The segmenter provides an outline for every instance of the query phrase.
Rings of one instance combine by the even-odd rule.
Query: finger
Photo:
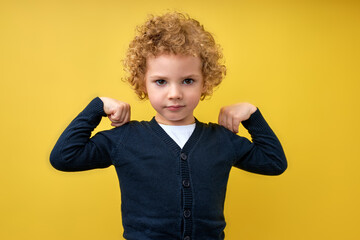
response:
[[[218,120],[218,124],[225,127],[225,124],[224,124],[226,121],[226,115],[224,114],[224,110],[222,107],[219,113]]]
[[[115,120],[114,119],[112,115],[108,115],[108,117],[111,122],[111,126],[116,126],[117,125],[117,121]]]
[[[226,123],[225,123],[227,128],[231,131],[233,131],[233,116],[229,114],[228,114],[226,119]]]
[[[129,104],[125,104],[123,109],[121,119],[120,121],[124,124],[130,121],[130,106]]]
[[[121,123],[117,123],[113,122],[112,121],[111,126],[118,127],[124,124]]]
[[[129,107],[131,106],[127,105],[123,107],[125,108],[120,112],[122,113],[120,117],[119,116],[119,120],[113,120],[111,125],[117,127],[121,126],[130,121],[130,112]]]
[[[124,124],[124,122],[118,121],[112,121],[111,125],[117,127],[118,127]]]
[[[222,113],[220,119],[219,124],[222,126],[226,127],[226,117],[227,119],[226,114]]]
[[[236,118],[233,118],[233,124],[232,122],[233,130],[231,130],[235,133],[238,133],[239,126],[240,124],[240,120]]]
[[[129,104],[128,109],[126,112],[124,119],[124,123],[129,122],[130,121],[131,113],[130,106]]]
[[[123,106],[120,106],[118,111],[119,111],[118,123],[119,122],[121,123],[124,122],[125,117],[127,109],[126,110],[126,105],[122,105]]]
[[[120,119],[121,113],[121,109],[120,111],[119,107],[117,107],[111,111],[110,120],[113,122],[118,122]]]
[[[221,109],[218,116],[218,124],[221,125],[222,117]]]

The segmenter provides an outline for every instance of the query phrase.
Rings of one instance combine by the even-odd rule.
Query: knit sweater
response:
[[[169,240],[176,239],[213,240],[224,239],[225,218],[223,213],[226,190],[229,174],[232,166],[255,173],[269,175],[278,175],[285,171],[287,163],[282,147],[276,136],[258,110],[247,120],[242,122],[243,126],[248,130],[252,138],[252,142],[245,138],[237,135],[223,127],[212,123],[207,124],[196,121],[196,128],[182,149],[173,141],[159,125],[154,118],[150,121],[131,121],[123,126],[100,132],[91,138],[91,133],[105,115],[103,108],[103,103],[99,98],[95,98],[70,124],[61,135],[51,153],[50,162],[56,169],[64,171],[80,171],[98,168],[115,167],[119,181],[122,201],[121,208],[124,231],[123,237],[129,240]]]

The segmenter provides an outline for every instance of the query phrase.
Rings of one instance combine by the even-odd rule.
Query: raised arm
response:
[[[287,167],[287,161],[282,147],[280,142],[257,108],[251,104],[247,103],[243,103],[239,104],[236,104],[222,108],[222,109],[219,115],[219,123],[233,132],[237,134],[240,122],[247,129],[251,136],[252,142],[235,134],[228,133],[233,144],[236,157],[233,165],[241,169],[252,172],[267,175],[278,175],[284,172]]]
[[[94,137],[91,138],[91,132],[98,126],[103,116],[108,116],[111,121],[113,126],[121,126],[130,120],[130,109],[127,104],[113,99],[105,98],[103,100],[99,98],[94,98],[89,104],[69,125],[61,135],[54,147],[50,156],[50,161],[53,167],[62,171],[80,171],[98,168],[104,168],[109,166],[112,164],[111,157],[111,151],[114,144],[114,140],[113,131],[106,131],[97,133]]]

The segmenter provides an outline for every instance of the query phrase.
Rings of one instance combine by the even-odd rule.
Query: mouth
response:
[[[171,111],[176,111],[180,110],[186,106],[184,105],[169,105],[171,106],[166,106],[166,110],[167,109]]]

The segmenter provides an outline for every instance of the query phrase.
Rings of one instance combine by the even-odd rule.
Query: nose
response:
[[[181,86],[179,86],[175,84],[174,84],[169,87],[168,96],[169,99],[181,99],[182,97],[182,93]]]

